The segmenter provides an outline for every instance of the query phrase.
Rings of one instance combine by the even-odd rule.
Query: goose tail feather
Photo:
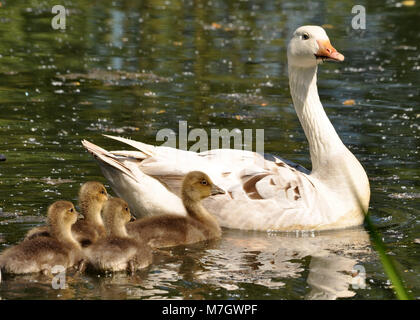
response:
[[[145,154],[151,157],[155,155],[155,147],[141,142],[130,139],[115,136],[107,135],[104,134],[105,137],[116,140],[123,143],[127,144],[139,150]]]
[[[92,154],[97,161],[102,165],[108,165],[114,168],[119,170],[133,179],[137,182],[139,182],[135,175],[132,172],[120,159],[121,158],[102,148],[86,140],[82,140],[81,143],[86,148],[88,152]]]

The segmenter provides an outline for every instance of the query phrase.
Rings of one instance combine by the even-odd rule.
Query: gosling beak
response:
[[[136,221],[136,216],[135,218],[132,214],[131,217],[130,222],[132,222]]]
[[[335,49],[331,44],[329,40],[317,40],[318,45],[319,49],[315,55],[316,59],[321,59],[339,61],[344,61],[344,56]]]
[[[219,187],[213,184],[212,187],[211,191],[211,195],[224,194],[225,194],[225,191]]]
[[[77,218],[77,220],[81,220],[85,219],[84,215],[78,212],[76,213],[78,213]]]

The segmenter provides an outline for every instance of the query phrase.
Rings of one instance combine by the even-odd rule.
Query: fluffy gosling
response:
[[[107,192],[103,184],[95,181],[90,181],[83,184],[80,189],[78,199],[81,212],[84,218],[79,220],[73,225],[72,230],[75,238],[85,247],[97,241],[101,236],[105,234],[105,229],[101,214],[102,207],[108,198]],[[49,236],[48,230],[48,226],[41,226],[29,230],[24,239],[32,239],[39,236]]]
[[[80,245],[73,236],[71,229],[72,225],[77,222],[78,215],[72,203],[67,201],[56,201],[48,209],[48,230],[49,236],[39,236],[35,238],[21,242],[21,243],[5,250],[0,256],[0,269],[5,273],[18,274],[35,273],[42,272],[50,275],[52,267],[59,265],[68,268],[73,266],[83,259],[82,249]]]
[[[111,198],[105,204],[103,210],[103,219],[105,224],[106,236],[100,239],[95,243],[84,250],[87,258],[87,268],[102,272],[110,272],[127,271],[132,273],[139,269],[145,268],[152,263],[152,255],[151,248],[145,244],[128,236],[126,229],[126,225],[132,218],[128,205],[124,200],[117,198]]]
[[[143,218],[127,225],[127,229],[129,234],[146,243],[155,248],[170,247],[185,244],[189,244],[205,240],[219,238],[221,235],[221,229],[217,221],[201,204],[201,200],[209,196],[226,193],[222,189],[215,185],[205,173],[198,171],[192,171],[185,176],[182,186],[182,200],[188,214],[185,218],[177,215],[162,215]]]

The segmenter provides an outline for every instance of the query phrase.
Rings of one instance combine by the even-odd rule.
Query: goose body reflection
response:
[[[348,298],[356,295],[358,282],[355,276],[358,266],[362,266],[373,259],[368,234],[361,227],[321,234],[270,234],[259,232],[251,233],[238,230],[224,230],[223,238],[219,241],[208,244],[198,243],[184,247],[177,247],[170,250],[170,255],[155,253],[154,262],[148,271],[131,276],[121,274],[95,279],[95,286],[89,289],[92,296],[120,298],[164,299],[176,287],[175,299],[202,299],[208,297],[203,295],[205,288],[213,287],[213,298],[236,298],[250,299],[259,297],[251,295],[253,291],[264,290],[266,299],[331,299]],[[308,288],[291,292],[290,287]]]
[[[200,252],[198,248],[193,256],[198,262],[179,268],[182,272],[182,278],[206,284],[219,286],[229,291],[235,291],[247,284],[260,285],[273,290],[279,290],[279,296],[272,296],[273,299],[284,298],[280,295],[287,282],[290,286],[294,281],[301,281],[303,274],[309,272],[305,282],[311,289],[302,296],[289,297],[287,298],[324,299],[332,299],[352,297],[357,293],[353,288],[355,269],[367,259],[372,259],[369,236],[363,228],[350,229],[318,234],[307,233],[298,235],[292,234],[268,234],[256,232],[253,236],[237,230],[225,230],[223,241],[213,247]],[[185,263],[190,264],[192,260],[186,259]]]

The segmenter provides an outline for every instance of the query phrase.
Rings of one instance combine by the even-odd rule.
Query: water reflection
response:
[[[286,299],[291,298],[320,299],[332,299],[353,297],[357,292],[353,289],[355,282],[355,265],[363,265],[364,261],[375,259],[372,255],[368,234],[362,228],[324,233],[286,234],[225,230],[222,240],[158,251],[155,255],[154,265],[132,276],[122,273],[111,275],[74,274],[70,272],[67,276],[67,288],[62,290],[51,289],[51,278],[40,275],[6,277],[0,289],[0,295],[3,299],[26,298],[70,299],[84,298],[97,299],[155,299],[164,298],[181,299],[225,298],[229,297],[244,298],[254,298],[251,293],[253,289],[257,292],[263,288],[268,294],[266,298]],[[288,289],[294,281],[306,277],[306,288],[292,296]],[[212,297],[212,291],[217,292]]]
[[[205,250],[207,254],[199,259],[207,268],[196,272],[196,279],[208,283],[213,283],[231,290],[236,290],[241,283],[251,283],[273,289],[281,288],[289,278],[299,278],[308,269],[307,283],[311,289],[309,293],[305,294],[306,299],[333,299],[341,297],[350,297],[355,294],[349,287],[353,280],[351,274],[354,266],[371,254],[368,234],[362,229],[355,229],[336,232],[316,234],[309,233],[296,235],[291,235],[256,233],[252,236],[239,232],[229,231],[217,249]],[[306,264],[309,258],[309,268]]]

